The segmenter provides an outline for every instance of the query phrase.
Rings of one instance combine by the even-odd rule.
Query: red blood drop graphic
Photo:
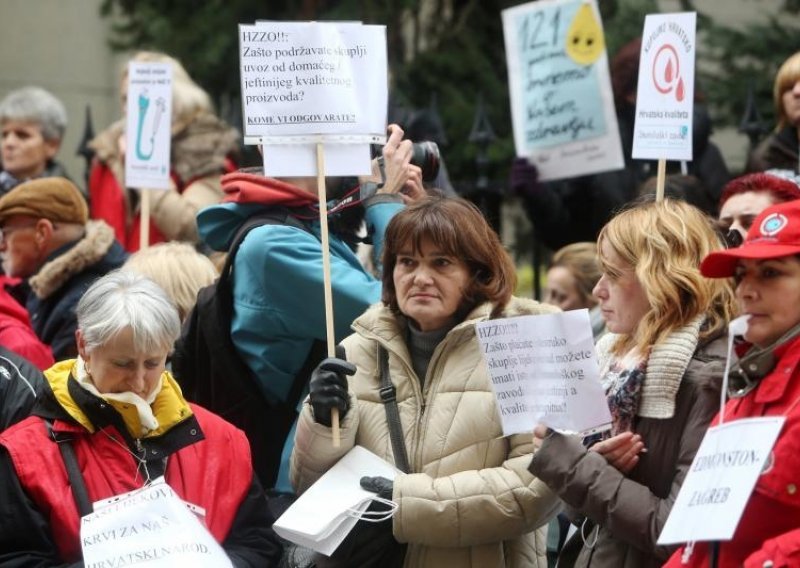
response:
[[[678,102],[682,102],[684,98],[685,94],[685,92],[684,83],[682,78],[680,78],[678,82],[677,88],[676,91],[676,98]]]
[[[671,83],[673,79],[673,75],[672,60],[670,59],[667,64],[665,71],[665,80],[667,83]]]

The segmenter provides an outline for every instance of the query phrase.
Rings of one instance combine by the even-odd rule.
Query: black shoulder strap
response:
[[[378,353],[380,369],[381,386],[379,392],[382,400],[384,404],[396,466],[404,473],[409,473],[410,469],[396,397],[396,389],[391,380],[389,372],[388,351],[382,346],[378,344]]]
[[[49,436],[58,446],[65,465],[74,499],[80,516],[82,517],[93,512],[93,509],[83,477],[80,471],[71,438],[59,436],[52,430],[53,422],[47,419],[46,424]]]

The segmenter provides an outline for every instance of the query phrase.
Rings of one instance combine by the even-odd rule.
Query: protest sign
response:
[[[693,102],[694,96],[696,12],[646,15],[640,57],[632,157],[638,159],[692,160]]]
[[[316,142],[324,143],[325,175],[358,175],[370,173],[369,142],[382,143],[385,139],[388,92],[385,27],[348,22],[259,22],[239,25],[243,114],[245,141],[263,143],[266,174],[274,176],[317,175]]]
[[[710,428],[703,439],[658,540],[659,545],[682,543],[693,541],[728,540],[732,538],[759,475],[764,468],[785,420],[783,416],[742,419]]]
[[[143,62],[129,62],[127,84],[125,178],[127,187],[165,190],[170,188],[170,156],[172,101],[172,66],[167,63]]]
[[[623,168],[624,163],[614,105],[600,16],[594,1],[588,3],[583,0],[555,0],[529,3],[502,11],[516,154],[528,157],[538,169],[540,180],[552,180]]]
[[[611,418],[599,376],[588,310],[581,309],[561,313],[492,320],[476,324],[477,337],[496,397],[505,435],[530,432],[539,421],[559,431],[580,432],[586,434],[610,428]]]
[[[156,567],[171,568],[175,566],[214,567],[228,567],[233,566],[224,551],[193,512],[160,477],[144,488],[95,504],[94,512],[82,517],[80,533],[83,556],[83,565],[87,568],[144,564]]]

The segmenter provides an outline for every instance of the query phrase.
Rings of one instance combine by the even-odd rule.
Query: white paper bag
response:
[[[355,446],[338,462],[292,504],[274,524],[273,528],[279,536],[298,545],[305,546],[326,555],[331,555],[350,532],[373,500],[378,500],[375,494],[361,488],[360,479],[364,476],[380,476],[393,480],[398,472],[394,466],[361,446]],[[392,514],[396,507],[387,508],[386,519]]]

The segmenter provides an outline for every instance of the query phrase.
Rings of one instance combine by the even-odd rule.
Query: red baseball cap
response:
[[[765,209],[756,217],[741,246],[734,248],[710,253],[701,263],[700,270],[705,277],[718,278],[733,276],[739,259],[771,259],[800,254],[800,199],[774,205]]]

